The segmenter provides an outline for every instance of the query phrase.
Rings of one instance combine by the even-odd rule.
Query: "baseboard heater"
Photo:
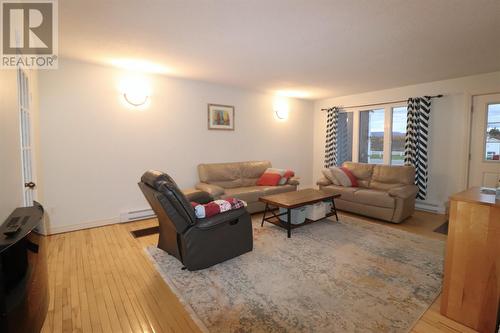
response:
[[[419,210],[427,211],[437,213],[443,213],[445,212],[445,208],[441,205],[434,203],[427,202],[421,201],[416,201],[415,208]]]
[[[127,222],[141,220],[157,217],[152,209],[143,209],[141,210],[136,210],[132,211],[124,212],[120,214],[120,222]]]

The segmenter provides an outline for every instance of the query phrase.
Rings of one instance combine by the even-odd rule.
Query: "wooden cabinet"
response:
[[[445,316],[481,332],[490,333],[496,332],[497,319],[500,299],[500,201],[495,199],[495,195],[484,195],[477,187],[451,196],[449,228],[446,252],[443,290],[441,308],[441,313]]]

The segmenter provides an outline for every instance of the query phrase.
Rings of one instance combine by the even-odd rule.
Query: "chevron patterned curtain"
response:
[[[426,200],[427,191],[428,169],[428,133],[430,116],[431,102],[431,97],[416,97],[408,99],[407,112],[407,125],[405,141],[405,165],[410,165],[415,166],[416,172],[415,184],[419,187],[419,191],[417,195],[417,199]]]
[[[326,129],[325,152],[325,159],[324,163],[325,169],[336,165],[337,161],[337,130],[339,107],[334,107],[327,110],[327,124]]]

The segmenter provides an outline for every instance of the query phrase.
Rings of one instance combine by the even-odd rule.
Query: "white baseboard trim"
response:
[[[113,218],[91,221],[83,223],[69,225],[65,226],[51,227],[49,226],[47,229],[47,235],[51,235],[68,232],[87,229],[92,228],[104,226],[112,224],[120,223],[120,217],[113,217]]]

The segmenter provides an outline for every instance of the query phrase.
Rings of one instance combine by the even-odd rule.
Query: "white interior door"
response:
[[[21,68],[18,68],[18,83],[20,118],[21,154],[23,182],[24,206],[32,206],[33,202],[36,198],[36,189],[35,176],[33,168],[32,135],[32,124],[31,105],[30,82],[28,73]]]
[[[494,187],[499,186],[500,174],[500,94],[490,94],[492,95],[475,96],[473,99],[473,105],[471,135],[470,158],[469,177],[469,187],[475,186]]]

